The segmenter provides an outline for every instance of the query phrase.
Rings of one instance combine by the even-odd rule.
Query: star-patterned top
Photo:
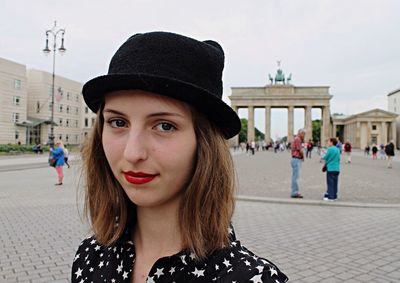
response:
[[[271,282],[276,283],[287,282],[288,278],[271,262],[263,258],[257,256],[243,246],[236,239],[232,229],[230,230],[232,242],[229,247],[216,251],[205,260],[201,261],[196,261],[195,256],[189,252],[183,251],[175,255],[161,258],[157,260],[151,269],[147,278],[146,283],[207,283],[213,282],[234,283],[260,283]],[[128,237],[129,233],[127,231],[124,236],[112,247],[101,246],[96,240],[94,236],[85,239],[80,245],[74,259],[73,264],[71,278],[71,283],[93,283],[91,282],[130,283],[132,271],[135,259],[135,250],[133,242]]]

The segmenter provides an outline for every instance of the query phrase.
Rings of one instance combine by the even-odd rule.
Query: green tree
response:
[[[312,121],[312,138],[314,142],[318,141],[320,140],[321,132],[321,120],[317,119]]]
[[[242,118],[241,121],[241,130],[239,134],[239,142],[246,142],[247,140],[248,120],[244,118]],[[256,128],[255,129],[255,135],[256,140],[264,140],[265,135],[260,131]]]

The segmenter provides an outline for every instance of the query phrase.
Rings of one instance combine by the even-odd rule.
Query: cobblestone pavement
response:
[[[352,156],[352,162],[349,164],[344,162],[344,157],[342,157],[341,164],[341,172],[339,176],[339,202],[346,202],[390,204],[400,204],[400,162],[397,155],[392,169],[387,168],[386,164],[386,160],[372,160],[371,157],[364,157],[361,152],[355,152]],[[275,153],[271,151],[265,152],[256,152],[255,156],[243,154],[234,155],[239,182],[238,194],[246,195],[287,199],[290,195],[291,179],[290,152],[285,152]],[[326,190],[326,174],[321,172],[322,164],[318,155],[313,154],[311,159],[306,159],[301,168],[299,181],[300,191],[304,196],[306,200],[321,200]]]
[[[238,201],[234,221],[236,232],[242,243],[261,256],[265,257],[279,266],[290,278],[290,282],[400,282],[400,217],[399,208],[373,208],[303,205],[299,200],[296,204],[281,203]],[[19,170],[0,171],[0,282],[69,282],[71,265],[78,244],[89,232],[87,227],[80,219],[78,213],[77,191],[80,169],[76,164],[70,169],[65,169],[65,186],[55,188],[56,176],[55,170],[48,167]],[[240,183],[245,187],[238,192],[243,193],[271,197],[286,198],[290,185],[282,185],[285,189],[265,192],[265,187],[271,187],[270,182],[277,184],[284,183],[287,173],[267,175],[267,179],[256,180],[249,172],[266,169],[265,160],[275,163],[273,170],[286,171],[288,163],[284,155],[274,155],[270,153],[260,153],[253,157],[242,155],[235,156]],[[359,163],[365,167],[376,166],[371,170],[379,175],[390,169],[378,167],[379,163],[363,164],[354,157],[354,162],[349,167]],[[310,199],[313,195],[312,191],[307,191],[307,181],[302,179],[302,192]],[[376,178],[376,185],[382,193],[385,189],[384,179]],[[314,178],[320,178],[319,163],[315,160],[316,173]],[[389,198],[376,194],[375,200]],[[261,181],[262,186],[249,186]],[[316,188],[323,189],[323,185],[314,184]],[[400,167],[398,162],[392,172]],[[256,188],[253,192],[246,188]],[[346,201],[343,192],[342,201]],[[306,171],[304,165],[302,173]]]

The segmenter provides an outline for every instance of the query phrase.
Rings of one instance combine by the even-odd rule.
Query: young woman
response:
[[[327,168],[326,172],[327,182],[327,191],[325,194],[323,199],[327,201],[333,201],[337,200],[338,186],[338,180],[340,172],[340,151],[337,146],[338,142],[336,138],[330,138],[328,141],[328,147],[326,152],[322,158],[325,162],[326,168]]]
[[[60,140],[58,141],[56,141],[54,149],[51,150],[51,152],[52,158],[56,159],[55,169],[56,169],[57,174],[58,178],[58,182],[54,185],[58,186],[63,184],[63,180],[64,176],[63,171],[63,166],[65,165],[64,158],[64,146],[62,141]]]
[[[83,151],[84,165],[86,176],[85,207],[94,235],[83,241],[77,250],[72,269],[72,282],[183,282],[286,282],[287,278],[274,264],[253,254],[236,240],[231,223],[234,206],[235,177],[233,163],[226,140],[236,135],[240,130],[240,121],[236,113],[222,101],[222,72],[224,64],[224,54],[219,44],[213,41],[202,42],[177,34],[161,32],[134,35],[123,44],[112,58],[107,76],[96,77],[83,86],[83,96],[89,108],[97,113],[97,119],[91,136]]]

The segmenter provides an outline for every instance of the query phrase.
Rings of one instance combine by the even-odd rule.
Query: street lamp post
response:
[[[46,30],[46,45],[44,49],[43,48],[43,52],[47,55],[52,51],[53,51],[53,63],[52,80],[52,84],[51,107],[51,119],[50,132],[48,138],[48,143],[52,149],[54,146],[54,110],[54,101],[55,79],[55,63],[57,44],[57,35],[61,34],[61,45],[59,49],[58,47],[58,51],[62,54],[65,53],[66,49],[64,47],[64,39],[65,29],[57,29],[57,23],[55,20],[54,25],[53,29]],[[51,51],[49,48],[49,35],[53,35],[53,48]]]

